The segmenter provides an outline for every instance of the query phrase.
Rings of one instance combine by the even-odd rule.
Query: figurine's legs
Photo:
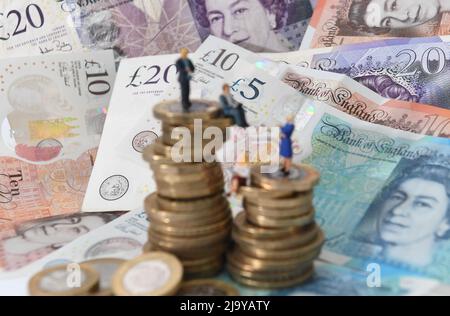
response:
[[[181,88],[182,106],[184,111],[188,111],[191,105],[189,98],[190,94],[190,85],[189,81],[187,81],[181,83]]]
[[[285,176],[289,175],[291,167],[292,167],[292,158],[283,157],[282,164],[282,168],[281,170]]]

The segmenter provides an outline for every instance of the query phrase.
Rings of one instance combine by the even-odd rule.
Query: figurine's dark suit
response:
[[[176,65],[179,75],[178,79],[180,83],[183,110],[187,111],[191,107],[191,103],[189,99],[190,91],[190,87],[191,73],[195,71],[194,65],[192,63],[189,59],[183,59],[181,58],[177,60]]]

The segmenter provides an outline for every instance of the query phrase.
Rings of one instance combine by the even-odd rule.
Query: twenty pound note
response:
[[[134,57],[160,54],[177,53],[181,47],[186,47],[193,51],[211,34],[256,51],[284,52],[298,49],[312,14],[312,8],[309,0],[277,1],[264,1],[254,0],[250,1],[160,0],[120,0],[82,1],[66,0],[66,6],[70,11],[81,41],[85,47],[99,49],[112,48],[120,56]]]
[[[65,8],[64,0],[2,0],[0,3],[0,58],[39,55],[44,55],[56,53],[72,52],[81,49],[81,43],[73,26],[70,14]]]

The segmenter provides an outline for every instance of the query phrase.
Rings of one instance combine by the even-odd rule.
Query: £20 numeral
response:
[[[7,13],[0,13],[0,20],[6,16],[6,21],[14,23],[14,30],[12,34],[8,33],[5,35],[0,35],[0,40],[6,41],[12,37],[26,32],[29,26],[38,29],[44,25],[45,21],[44,15],[42,9],[37,5],[32,3],[27,6],[24,12],[16,10],[11,10]],[[0,23],[0,30],[5,26]]]

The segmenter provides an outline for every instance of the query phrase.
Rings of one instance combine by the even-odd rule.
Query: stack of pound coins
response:
[[[225,128],[232,125],[231,119],[219,117],[221,112],[217,103],[207,101],[193,100],[190,112],[183,112],[181,105],[176,101],[160,103],[154,107],[154,116],[162,121],[163,135],[143,151],[144,160],[149,163],[154,175],[157,191],[146,198],[145,207],[150,223],[148,238],[144,251],[161,250],[175,255],[182,261],[185,279],[204,278],[214,276],[223,270],[226,252],[230,241],[232,217],[228,202],[224,195],[224,179],[221,165],[206,158],[214,156],[214,151],[210,150],[210,156],[202,154],[209,141],[203,141],[202,134],[210,127],[215,127],[221,130],[222,135],[226,135]],[[201,119],[201,127],[193,122]],[[180,140],[185,147],[176,147]],[[175,135],[184,135],[174,139]]]
[[[313,205],[313,187],[319,182],[319,173],[311,167],[306,165],[293,165],[288,176],[279,171],[270,173],[261,173],[261,166],[251,168],[251,185],[247,187],[242,187],[241,191],[244,197],[244,211],[238,214],[234,220],[232,232],[233,246],[227,255],[227,270],[234,279],[241,284],[253,287],[271,289],[291,287],[303,283],[313,275],[314,269],[314,260],[319,256],[324,240],[324,234],[315,222],[315,211]]]

